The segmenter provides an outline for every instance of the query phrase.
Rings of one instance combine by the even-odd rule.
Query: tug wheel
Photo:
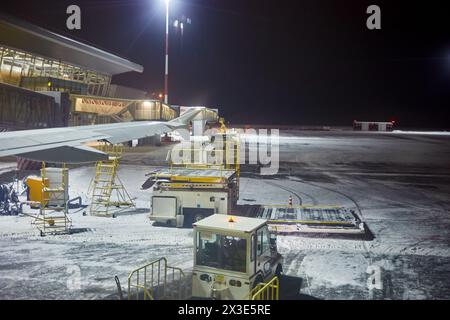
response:
[[[263,283],[263,279],[260,274],[255,280],[252,286],[252,289],[256,288],[258,285],[259,284]]]
[[[280,277],[283,273],[283,269],[281,264],[278,264],[276,268],[275,275],[279,279]]]
[[[176,222],[172,220],[167,220],[166,223],[167,226],[170,227],[174,227],[176,226]]]

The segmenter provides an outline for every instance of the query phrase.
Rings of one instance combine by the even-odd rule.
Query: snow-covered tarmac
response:
[[[450,196],[450,140],[449,136],[356,133],[348,132],[307,132],[285,131],[280,139],[280,174],[270,177],[259,177],[254,174],[242,174],[240,192],[240,204],[285,204],[290,194],[285,188],[295,190],[305,204],[342,205],[361,210],[362,217],[375,238],[369,241],[315,237],[278,236],[279,251],[285,256],[284,268],[285,274],[301,279],[300,294],[327,299],[450,299]],[[71,212],[75,234],[40,237],[32,225],[29,217],[0,217],[0,299],[96,299],[113,298],[117,291],[113,276],[118,275],[124,288],[128,273],[135,267],[157,258],[166,257],[170,264],[188,271],[192,266],[192,230],[153,226],[148,219],[150,192],[139,190],[145,179],[144,174],[152,169],[147,164],[163,163],[163,152],[159,152],[162,158],[155,159],[151,153],[138,153],[134,152],[120,169],[120,177],[137,202],[137,213],[110,218],[83,216],[81,210]],[[93,174],[93,167],[81,167],[70,171],[70,193],[72,197],[80,195],[87,204],[87,190]],[[131,165],[135,161],[140,165]]]

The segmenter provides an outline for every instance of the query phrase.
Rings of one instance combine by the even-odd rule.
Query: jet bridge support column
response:
[[[192,123],[193,136],[203,136],[205,132],[206,123],[207,121],[202,119],[200,120],[193,120]]]

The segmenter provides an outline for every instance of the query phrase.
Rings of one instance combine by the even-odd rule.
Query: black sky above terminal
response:
[[[324,125],[350,125],[353,120],[397,120],[401,127],[449,128],[447,112],[450,102],[450,26],[444,1],[377,1],[301,0],[297,1],[205,0],[171,0],[171,13],[173,18],[185,15],[191,18],[192,24],[186,26],[183,41],[175,29],[171,29],[169,97],[173,104],[219,106],[223,115],[233,123]],[[131,73],[116,76],[113,82],[153,92],[162,91],[164,66],[164,0],[59,0],[21,1],[3,1],[1,11],[62,34],[88,42],[143,65],[145,69],[143,74]],[[66,7],[71,4],[78,4],[82,11],[82,29],[74,31],[66,30]],[[366,7],[371,4],[380,5],[382,13],[382,29],[374,31],[366,29]]]

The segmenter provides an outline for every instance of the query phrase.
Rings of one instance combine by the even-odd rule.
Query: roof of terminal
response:
[[[103,50],[70,38],[58,34],[24,21],[6,15],[0,14],[0,45],[4,45],[53,59],[59,60],[101,73],[113,75],[133,71],[142,72],[144,68],[140,65]]]

